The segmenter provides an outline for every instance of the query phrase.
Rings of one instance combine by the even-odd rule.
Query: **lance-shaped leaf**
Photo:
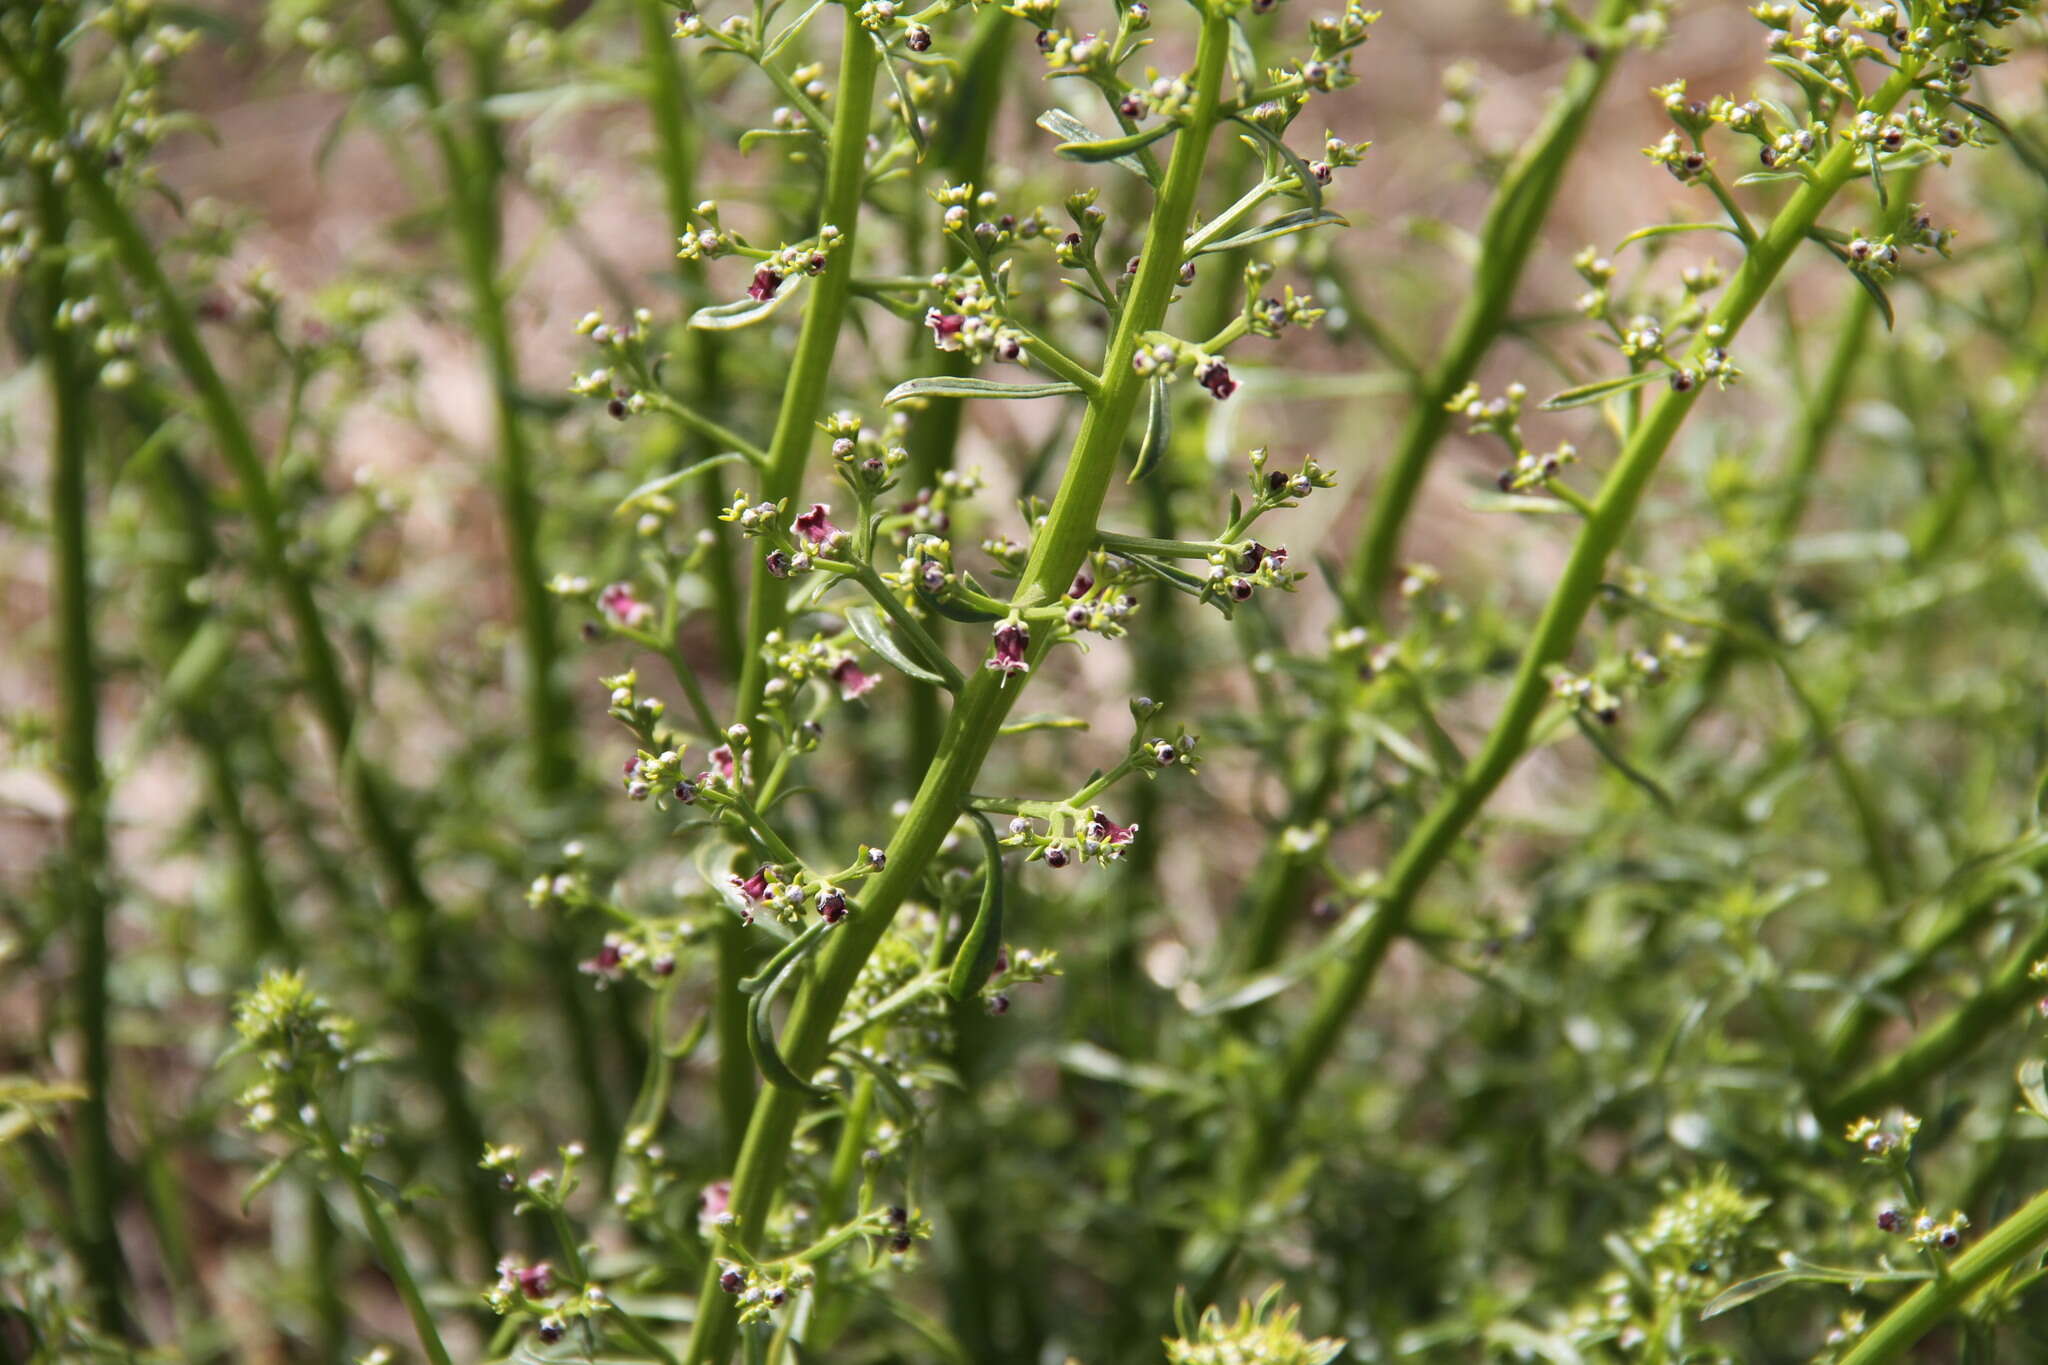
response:
[[[992,825],[979,811],[970,811],[969,815],[980,837],[984,856],[984,882],[976,913],[953,961],[948,984],[949,993],[957,1000],[966,1000],[985,984],[993,970],[1002,940],[1004,908],[1002,850]]]
[[[1631,232],[1617,243],[1613,253],[1618,255],[1621,250],[1638,241],[1680,233],[1699,231],[1720,231],[1739,237],[1739,232],[1729,224],[1709,222],[1686,222],[1651,225]]]
[[[1060,138],[1063,143],[1097,143],[1103,140],[1095,130],[1062,109],[1052,108],[1041,113],[1036,120],[1038,126]],[[1155,184],[1154,178],[1143,161],[1134,155],[1125,154],[1110,157],[1112,162]]]
[[[651,479],[638,486],[624,498],[614,510],[614,515],[622,515],[634,510],[640,500],[666,491],[697,475],[726,464],[745,461],[745,455],[729,451],[714,455],[683,468]]]
[[[1150,382],[1147,418],[1137,458],[1127,482],[1134,483],[1152,473],[1163,460],[1170,445],[1172,428],[1171,405],[1166,376],[1161,375]]]
[[[1054,148],[1057,154],[1068,159],[1085,162],[1113,161],[1127,156],[1175,131],[1178,125],[1169,120],[1152,127],[1116,138],[1078,140],[1062,142]]]
[[[1237,249],[1282,236],[1326,225],[1349,226],[1348,220],[1339,214],[1325,209],[1307,208],[1294,211],[1263,224],[1224,238],[1207,242],[1195,248],[1192,254],[1196,256]]]
[[[711,331],[735,330],[765,321],[784,305],[801,287],[807,277],[801,273],[783,278],[775,294],[763,301],[749,298],[699,309],[688,321],[691,329]]]
[[[1653,369],[1634,374],[1597,381],[1565,390],[1543,401],[1540,406],[1543,411],[1556,411],[1597,403],[1610,397],[1667,378],[1667,371]]]
[[[790,949],[803,945],[800,951],[787,950],[777,958],[786,960],[780,970],[751,1000],[748,1011],[748,1047],[764,1078],[770,1085],[814,1099],[829,1099],[832,1093],[829,1089],[814,1085],[794,1071],[781,1055],[773,1031],[769,1008],[782,986],[800,967],[804,956],[819,940],[806,931]]]
[[[1245,117],[1233,116],[1233,121],[1254,134],[1258,140],[1271,149],[1298,178],[1300,190],[1312,209],[1321,209],[1323,204],[1321,183],[1302,160],[1285,142],[1280,135],[1258,122]]]
[[[878,609],[870,606],[855,606],[845,611],[845,618],[850,629],[868,648],[900,671],[917,680],[943,686],[947,682],[944,677],[915,661],[891,636]]]
[[[1077,385],[1064,381],[1029,384],[1013,384],[970,377],[932,376],[905,381],[892,389],[884,396],[883,405],[890,406],[915,398],[962,398],[1031,399],[1071,395],[1082,392]]]

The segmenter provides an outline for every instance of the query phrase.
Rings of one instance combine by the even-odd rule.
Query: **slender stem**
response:
[[[826,187],[818,225],[835,227],[842,237],[823,273],[813,283],[762,475],[762,501],[793,498],[799,491],[833,363],[854,276],[860,211],[866,176],[867,131],[881,53],[848,6],[845,10],[839,84],[832,130]],[[782,627],[787,615],[786,583],[765,570],[762,551],[755,553],[744,638],[755,646]],[[742,659],[735,716],[750,723],[759,709],[767,679],[768,660],[756,646]]]
[[[1188,231],[1215,121],[1228,48],[1228,18],[1205,11],[1197,54],[1189,123],[1179,134],[1144,241],[1149,244],[1101,369],[1104,389],[1089,405],[1051,511],[1035,539],[1013,604],[1021,608],[1056,599],[1069,584],[1095,537],[1095,526],[1144,385],[1130,365],[1141,334],[1161,325],[1180,271],[1179,246]],[[855,914],[835,931],[811,980],[798,997],[785,1030],[784,1053],[798,1075],[808,1075],[821,1062],[840,1007],[896,910],[917,886],[950,830],[1022,684],[985,668],[968,685],[949,718],[925,780],[891,843],[887,866],[863,896]],[[769,1088],[758,1099],[734,1178],[731,1207],[737,1221],[725,1236],[757,1240],[772,1206],[803,1099],[788,1089]],[[715,1263],[708,1273],[686,1359],[693,1365],[726,1359],[733,1343],[737,1317],[731,1297],[717,1290]]]
[[[1548,669],[1566,657],[1598,592],[1606,561],[1627,529],[1649,481],[1702,391],[1696,387],[1683,392],[1666,389],[1636,426],[1575,542],[1566,567],[1519,665],[1509,696],[1487,741],[1460,781],[1434,805],[1392,862],[1376,913],[1346,963],[1326,984],[1287,1058],[1276,1100],[1259,1116],[1247,1172],[1263,1163],[1286,1130],[1393,940],[1403,931],[1421,890],[1525,751],[1529,736],[1549,697]],[[1734,276],[1708,323],[1731,339],[1764,297],[1829,202],[1856,174],[1854,143],[1842,139],[1768,226]],[[1899,70],[1872,98],[1869,107],[1883,116],[1905,96],[1918,69],[1917,61]]]
[[[325,1156],[335,1165],[349,1186],[377,1254],[405,1306],[422,1347],[432,1365],[452,1365],[452,1359],[440,1336],[407,1260],[364,1177],[360,1161],[341,1145],[324,1110],[315,1105],[312,1110],[315,1129]]]
[[[693,433],[723,448],[738,452],[758,468],[765,468],[769,464],[768,454],[757,445],[717,422],[703,415],[693,407],[661,391],[654,390],[647,393],[651,405],[673,417]],[[691,334],[701,338],[701,334]]]
[[[286,520],[252,433],[198,332],[187,304],[143,230],[96,166],[82,162],[72,188],[128,275],[151,300],[165,345],[199,398],[199,406],[236,481],[253,532],[256,566],[281,596],[292,628],[306,692],[385,883],[399,968],[394,993],[411,1011],[429,1078],[441,1099],[452,1138],[464,1150],[482,1151],[484,1140],[459,1063],[459,1034],[433,980],[439,972],[433,905],[426,892],[410,836],[397,821],[396,806],[382,773],[355,748],[355,715],[337,651],[327,633],[310,581],[290,556]],[[45,130],[61,139],[67,126],[58,98],[0,32],[0,64],[15,74]],[[473,1234],[487,1255],[495,1240],[495,1208],[480,1178],[465,1180],[466,1209]]]
[[[88,400],[94,382],[72,333],[57,326],[57,311],[65,301],[61,246],[68,236],[69,218],[61,189],[46,174],[38,178],[38,207],[51,248],[43,253],[40,284],[46,324],[41,337],[52,406],[50,514],[54,561],[52,616],[56,624],[59,727],[57,775],[66,795],[64,881],[75,946],[72,1003],[83,1041],[81,1080],[87,1092],[79,1107],[77,1155],[71,1169],[80,1241],[94,1319],[109,1332],[123,1330],[123,1260],[115,1222],[121,1180],[111,1125],[112,1054],[108,982],[109,852],[99,742],[98,671],[95,656],[86,480],[89,445]]]
[[[1882,1365],[1900,1358],[1932,1328],[1958,1310],[1973,1295],[2019,1263],[2048,1239],[2048,1192],[2042,1192],[2020,1208],[1949,1266],[1947,1275],[1927,1283],[1884,1315],[1842,1359],[1841,1365]]]
[[[1611,44],[1577,59],[1542,123],[1524,145],[1493,196],[1481,234],[1480,273],[1435,363],[1419,384],[1391,464],[1376,485],[1366,530],[1347,579],[1348,599],[1373,614],[1395,576],[1400,540],[1425,474],[1452,416],[1444,405],[1472,379],[1483,357],[1504,328],[1516,290],[1569,162],[1621,51]],[[1606,0],[1595,27],[1610,32],[1628,12],[1628,0]]]
[[[957,693],[964,685],[965,679],[938,643],[882,580],[872,566],[864,562],[853,564],[851,574],[903,634],[924,663],[941,676],[945,689]]]

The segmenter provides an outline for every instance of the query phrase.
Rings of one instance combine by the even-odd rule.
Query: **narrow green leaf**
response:
[[[993,827],[986,817],[977,811],[969,811],[969,816],[980,838],[984,857],[984,881],[978,907],[953,961],[948,983],[949,993],[957,1000],[965,1000],[977,992],[988,980],[1001,947],[1004,909],[1002,850]]]
[[[1068,159],[1085,162],[1113,161],[1127,156],[1177,130],[1178,124],[1170,120],[1164,120],[1153,127],[1120,137],[1062,142],[1054,148],[1057,154]]]
[[[1014,384],[969,377],[933,376],[905,381],[889,391],[883,399],[883,406],[890,406],[915,398],[954,398],[1033,399],[1077,394],[1082,392],[1077,385],[1064,381],[1029,384]]]
[[[844,615],[850,629],[869,649],[906,675],[920,681],[941,685],[946,681],[942,676],[918,663],[893,639],[879,610],[871,606],[856,606],[848,609]]]
[[[1667,813],[1674,813],[1677,805],[1658,782],[1645,771],[1633,764],[1599,725],[1587,719],[1583,711],[1573,708],[1573,718],[1581,732],[1598,753],[1626,779],[1648,795]]]
[[[1785,170],[1766,170],[1747,173],[1734,181],[1733,185],[1737,187],[1794,181],[1805,182],[1810,178],[1804,168]]]
[[[1688,222],[1652,225],[1631,232],[1617,243],[1613,254],[1617,255],[1626,247],[1638,241],[1673,234],[1697,231],[1718,231],[1739,237],[1739,233],[1729,224],[1708,222]]]
[[[781,986],[801,965],[799,956],[790,960],[767,986],[752,998],[748,1012],[748,1045],[757,1067],[770,1085],[816,1100],[829,1099],[833,1093],[797,1075],[781,1055],[772,1028],[769,1007]]]
[[[912,140],[919,161],[923,160],[928,149],[927,139],[921,126],[914,100],[895,62],[890,59],[887,44],[877,35],[874,40],[879,52],[880,63],[886,72],[900,106],[902,120]]]
[[[1664,379],[1668,372],[1654,369],[1639,373],[1597,381],[1565,390],[1543,401],[1539,407],[1545,411],[1557,411],[1596,403],[1618,394]]]
[[[1702,1319],[1712,1318],[1763,1296],[1785,1285],[1811,1278],[1800,1271],[1781,1269],[1756,1276],[1733,1285],[1709,1302],[1701,1311]]]
[[[288,1153],[271,1160],[262,1168],[243,1191],[240,1201],[240,1212],[246,1217],[256,1196],[273,1183],[287,1170],[293,1155]]]
[[[1199,255],[1232,250],[1293,233],[1327,225],[1349,226],[1348,220],[1338,213],[1324,209],[1309,208],[1294,211],[1254,228],[1202,245],[1192,254]]]
[[[824,6],[827,0],[813,0],[798,16],[768,43],[758,60],[763,65],[770,61],[795,37],[802,31]]]
[[[1161,376],[1151,380],[1146,423],[1136,461],[1127,481],[1133,484],[1150,474],[1162,463],[1170,445],[1172,431],[1171,402],[1166,378]]]
[[[737,452],[723,452],[694,463],[686,467],[647,481],[630,492],[614,510],[614,515],[624,515],[634,510],[636,504],[645,498],[661,493],[713,468],[735,462],[745,462],[745,457]]]
[[[800,289],[807,277],[800,273],[784,278],[776,293],[766,300],[745,299],[702,308],[692,315],[688,325],[694,330],[717,331],[735,330],[763,322],[784,306]]]
[[[1240,116],[1233,116],[1233,121],[1250,131],[1282,160],[1298,178],[1301,191],[1311,208],[1320,210],[1323,206],[1322,186],[1300,157],[1291,149],[1279,135],[1259,123]]]
[[[1050,108],[1041,113],[1036,120],[1037,126],[1059,137],[1063,143],[1097,143],[1103,140],[1095,130],[1062,109]],[[1130,155],[1119,155],[1111,158],[1113,163],[1138,175],[1149,183],[1157,183],[1141,158]]]
[[[1003,615],[973,606],[952,595],[941,597],[927,592],[920,586],[915,591],[920,603],[943,618],[961,624],[985,624],[1001,620]]]

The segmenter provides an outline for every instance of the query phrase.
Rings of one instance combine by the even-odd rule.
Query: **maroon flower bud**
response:
[[[965,325],[966,319],[962,314],[942,312],[939,308],[933,307],[926,313],[925,324],[934,334],[935,343],[943,350],[958,350],[961,345],[959,335]]]
[[[1269,491],[1278,492],[1287,486],[1291,476],[1283,471],[1269,471],[1266,477],[1266,483]]]
[[[987,1006],[990,1014],[999,1017],[1006,1014],[1009,1010],[1011,1003],[1009,996],[999,993],[989,998]]]
[[[1055,870],[1062,869],[1068,865],[1071,860],[1070,854],[1062,847],[1055,846],[1047,849],[1044,859],[1047,866]]]
[[[1029,666],[1025,656],[1029,646],[1029,628],[1021,621],[1006,621],[997,627],[993,635],[993,651],[985,666],[1006,675],[1029,671]]]
[[[1041,51],[1049,50],[1054,41],[1052,33],[1048,30],[1042,29],[1035,36],[1035,43]]]
[[[1220,360],[1212,360],[1198,367],[1195,375],[1197,382],[1205,388],[1219,401],[1229,398],[1239,386],[1232,378],[1227,365]]]
[[[715,1222],[728,1211],[730,1205],[731,1183],[728,1179],[707,1183],[700,1192],[699,1209],[700,1217]]]
[[[1943,1228],[1937,1236],[1937,1244],[1945,1251],[1952,1251],[1960,1247],[1961,1235],[1955,1227],[1951,1226]]]
[[[1309,163],[1309,170],[1319,184],[1326,185],[1331,183],[1334,173],[1333,168],[1329,163],[1320,160]]]
[[[1697,381],[1689,371],[1680,369],[1672,373],[1670,380],[1670,388],[1677,393],[1685,393],[1691,391],[1695,386]]]
[[[783,278],[779,273],[763,266],[755,273],[747,291],[749,297],[758,302],[765,302],[776,295]]]
[[[1246,572],[1256,572],[1267,556],[1267,548],[1255,541],[1246,544],[1240,554],[1240,567]]]
[[[1082,234],[1078,231],[1070,231],[1062,238],[1061,245],[1068,248],[1077,250],[1081,248],[1084,240]]]
[[[779,550],[772,550],[767,555],[764,562],[767,571],[776,578],[786,578],[790,571],[790,561],[788,556]]]
[[[1021,342],[1015,337],[1005,336],[997,343],[996,352],[999,359],[1005,362],[1013,363],[1019,360],[1022,354]]]
[[[728,1268],[721,1275],[719,1279],[719,1285],[722,1290],[730,1294],[738,1294],[745,1286],[746,1282],[744,1274],[738,1268]]]
[[[623,766],[623,776],[625,780],[630,781],[637,775],[640,763],[639,757],[636,755],[627,757]]]
[[[613,398],[607,402],[606,409],[609,416],[616,420],[624,420],[629,413],[625,402],[617,398]]]
[[[552,1269],[549,1262],[543,1261],[536,1264],[520,1268],[517,1273],[517,1279],[521,1290],[527,1297],[537,1299],[545,1298],[553,1289]]]
[[[1119,105],[1119,111],[1126,119],[1137,120],[1143,118],[1147,111],[1145,103],[1139,95],[1134,92],[1124,96]]]
[[[729,745],[720,745],[710,751],[709,757],[718,776],[730,780],[735,777],[735,760],[733,752]]]
[[[1878,1212],[1875,1219],[1876,1225],[1881,1231],[1888,1233],[1896,1232],[1903,1226],[1904,1218],[1898,1209],[1887,1206]]]
[[[544,1320],[538,1325],[537,1334],[540,1340],[546,1344],[553,1344],[559,1341],[565,1333],[564,1325],[552,1317]]]
[[[676,783],[672,790],[672,795],[679,803],[687,805],[693,803],[696,798],[698,791],[697,785],[686,779]]]
[[[799,515],[794,522],[794,530],[814,545],[822,545],[841,532],[828,518],[829,506],[819,503],[813,503],[808,511]]]
[[[729,879],[731,883],[750,901],[758,904],[766,899],[768,891],[768,865],[763,865],[756,873],[744,881],[736,876]]]
[[[1076,603],[1067,611],[1065,619],[1068,625],[1077,629],[1085,629],[1092,620],[1092,614],[1085,604]]]
[[[652,616],[653,607],[636,599],[630,584],[615,582],[602,589],[598,598],[599,609],[609,618],[623,626],[636,627]]]
[[[876,676],[866,674],[850,655],[837,663],[832,670],[830,676],[839,689],[842,700],[849,701],[856,699],[872,689],[879,682]]]
[[[787,1291],[779,1285],[768,1289],[766,1297],[771,1307],[780,1307],[787,1301]]]
[[[1068,590],[1067,596],[1078,598],[1085,596],[1095,586],[1095,580],[1085,569],[1076,574]]]
[[[932,38],[930,30],[922,25],[915,25],[909,30],[905,40],[906,46],[911,52],[923,53],[931,48]]]
[[[911,1249],[912,1239],[906,1235],[899,1235],[891,1240],[890,1247],[891,1251],[896,1254],[905,1254]]]
[[[1246,579],[1239,577],[1234,577],[1229,580],[1227,587],[1228,594],[1235,601],[1241,603],[1249,600],[1253,593],[1253,585]]]
[[[846,918],[847,906],[844,894],[835,888],[828,888],[819,895],[817,902],[818,911],[827,924],[837,924]]]
[[[1142,261],[1142,256],[1133,256],[1127,261],[1124,273],[1133,277],[1139,271]]]
[[[1153,748],[1153,756],[1156,764],[1161,767],[1170,766],[1176,762],[1178,757],[1178,752],[1172,744],[1163,740],[1156,743]]]

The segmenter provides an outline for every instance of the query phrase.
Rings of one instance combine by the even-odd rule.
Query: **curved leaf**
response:
[[[1539,407],[1545,411],[1557,411],[1592,404],[1612,396],[1667,378],[1667,371],[1652,369],[1640,373],[1597,381],[1563,391],[1543,401]]]
[[[1002,850],[993,827],[986,817],[978,811],[969,811],[969,815],[980,837],[984,855],[984,882],[976,913],[954,958],[948,982],[949,993],[957,1000],[965,1000],[978,991],[989,978],[1000,950],[1004,910]]]
[[[774,997],[785,982],[800,966],[805,952],[819,940],[811,938],[802,951],[791,952],[799,945],[794,943],[777,957],[787,961],[762,990],[753,996],[748,1008],[748,1046],[757,1066],[768,1084],[814,1099],[830,1099],[832,1092],[797,1075],[781,1055],[773,1033],[768,1011]],[[808,930],[797,942],[802,943],[811,934]]]
[[[718,331],[733,330],[757,324],[768,319],[799,291],[807,277],[799,273],[785,278],[773,296],[764,300],[745,299],[701,308],[690,317],[688,325],[695,330]]]
[[[963,398],[1033,399],[1077,394],[1082,392],[1077,385],[1064,381],[1029,384],[1013,384],[970,377],[932,376],[904,381],[885,394],[882,405],[890,406],[915,398]]]
[[[1300,190],[1312,209],[1320,210],[1323,206],[1321,184],[1298,155],[1288,146],[1280,136],[1262,124],[1241,116],[1233,116],[1233,121],[1249,131],[1278,155],[1281,160],[1296,176],[1300,183]]]
[[[1137,458],[1127,482],[1134,483],[1152,473],[1163,460],[1170,446],[1172,430],[1171,401],[1165,377],[1161,376],[1151,382],[1146,425],[1143,433]]]
[[[1055,147],[1055,153],[1068,159],[1085,162],[1098,162],[1115,160],[1129,155],[1177,130],[1178,124],[1167,119],[1154,127],[1116,138],[1063,141]]]
[[[1694,231],[1720,231],[1739,237],[1739,233],[1730,224],[1709,222],[1686,222],[1661,224],[1645,227],[1632,232],[1619,241],[1614,249],[1614,255],[1629,245],[1638,241],[1661,236]]]
[[[856,606],[845,611],[845,618],[850,629],[870,650],[903,673],[917,680],[943,686],[947,681],[942,676],[918,663],[892,638],[878,609],[870,606]]]
[[[1037,126],[1059,137],[1063,143],[1100,143],[1103,139],[1093,129],[1062,109],[1050,108],[1041,113],[1036,120]],[[1136,156],[1126,154],[1111,156],[1111,161],[1152,183],[1157,184],[1144,162]]]
[[[1324,209],[1308,208],[1294,211],[1261,225],[1228,237],[1202,244],[1192,252],[1196,256],[1240,248],[1285,235],[1326,225],[1349,226],[1348,220],[1338,213]]]

